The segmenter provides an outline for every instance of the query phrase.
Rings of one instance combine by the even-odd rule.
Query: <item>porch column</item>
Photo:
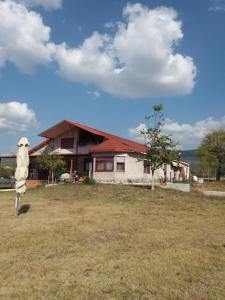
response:
[[[73,170],[73,159],[71,159],[70,162],[70,175],[72,178]]]

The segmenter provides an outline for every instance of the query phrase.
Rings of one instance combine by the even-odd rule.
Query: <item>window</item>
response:
[[[150,169],[151,171],[150,164],[149,162],[145,160],[144,163],[144,173],[149,174],[150,174]]]
[[[125,170],[125,157],[121,157],[123,156],[119,157],[116,157],[116,163],[117,161],[116,167],[117,165],[117,171],[120,172],[124,172]]]
[[[74,146],[74,138],[72,137],[68,137],[70,138],[62,138],[61,141],[61,149],[72,149]]]
[[[79,137],[79,143],[78,141],[79,146],[83,146],[87,145],[98,144],[102,142],[103,140],[103,138],[94,134],[91,133],[84,130],[80,130]]]
[[[117,171],[122,172],[126,171],[125,170],[125,163],[117,163]]]
[[[113,171],[113,157],[109,157],[105,158],[96,158],[96,172],[109,172]]]

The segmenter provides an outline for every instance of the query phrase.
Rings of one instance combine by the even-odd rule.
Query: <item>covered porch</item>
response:
[[[91,176],[92,172],[92,157],[89,155],[78,155],[74,154],[72,155],[60,155],[63,159],[65,162],[65,169],[63,173],[69,173],[72,177],[77,174],[79,178],[80,177]],[[40,170],[39,165],[38,167],[37,157],[30,157],[29,175],[29,179],[32,180],[47,180],[49,175],[49,171]]]
[[[89,155],[67,155],[63,156],[65,163],[66,172],[70,174],[71,176],[74,174],[78,175],[79,177],[86,176],[90,176],[92,172],[92,157]]]

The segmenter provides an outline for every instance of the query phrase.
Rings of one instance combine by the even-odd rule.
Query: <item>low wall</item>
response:
[[[28,189],[35,188],[39,186],[41,186],[45,184],[47,182],[44,180],[28,180],[26,181],[27,187]]]
[[[221,191],[204,191],[204,193],[203,191],[204,195],[209,196],[224,197],[225,197],[225,192]]]
[[[191,190],[190,184],[184,183],[172,183],[168,182],[166,187],[164,188],[172,189],[184,192],[190,192]]]

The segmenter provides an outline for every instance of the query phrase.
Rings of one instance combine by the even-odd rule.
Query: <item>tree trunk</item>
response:
[[[154,170],[152,170],[152,177],[151,190],[155,190],[154,181]]]
[[[164,183],[167,183],[167,166],[168,165],[164,164]]]
[[[220,181],[220,179],[222,174],[221,165],[219,165],[216,172],[216,180],[219,181]]]
[[[51,169],[49,169],[48,172],[48,184],[50,184],[50,179],[51,173]]]

